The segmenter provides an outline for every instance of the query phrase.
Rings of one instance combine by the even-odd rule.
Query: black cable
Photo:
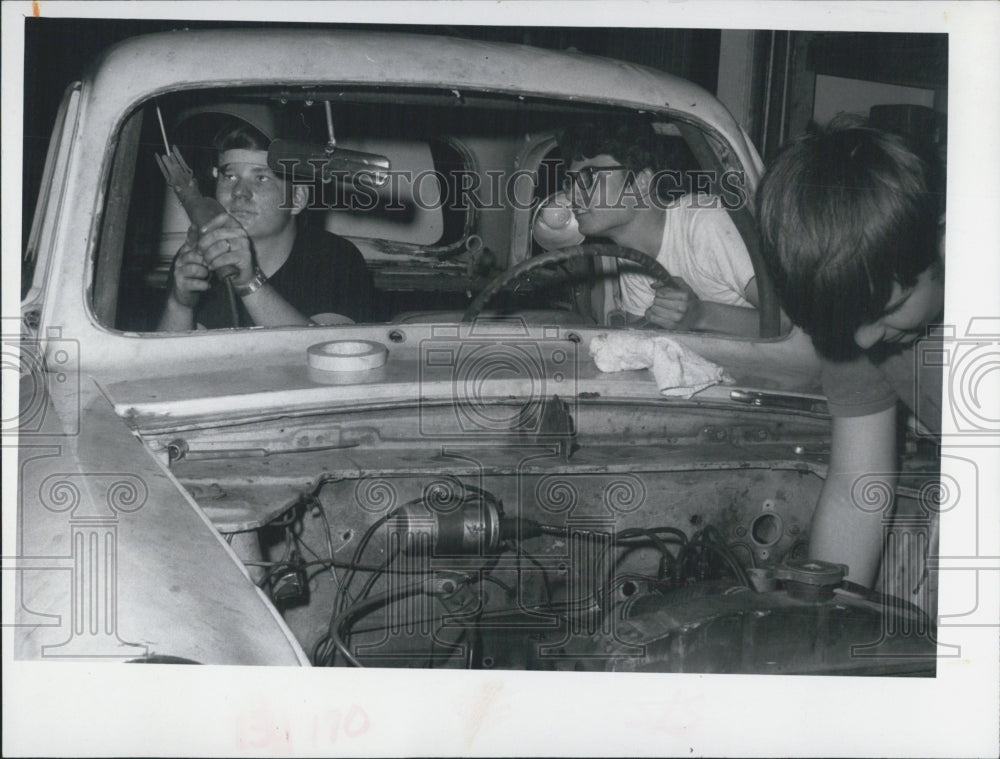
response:
[[[400,552],[397,546],[391,555],[386,560],[383,569],[377,572],[373,572],[364,585],[358,595],[358,600],[362,600],[368,596],[378,579],[384,575],[389,566],[398,556]],[[426,569],[424,573],[430,573]]]
[[[365,532],[359,542],[351,561],[352,564],[357,564],[371,539],[379,528],[401,513],[404,507],[398,507],[374,522]],[[356,573],[355,569],[349,569],[335,604],[335,613],[341,613],[349,602],[349,588],[352,583]]]
[[[293,543],[302,547],[317,559],[321,559],[318,553],[311,548],[300,535],[295,532],[294,527],[299,521],[299,507],[316,507],[324,522],[330,560],[324,563],[324,570],[328,568],[333,576],[336,590],[341,586],[335,568],[338,563],[335,559],[335,553],[332,542],[330,524],[322,504],[317,495],[326,484],[343,480],[340,476],[324,474],[320,476],[311,491],[303,492],[294,504],[267,523],[267,527],[285,527],[285,549],[281,559],[276,562],[243,562],[248,566],[267,566],[272,567],[257,584],[264,589],[279,569],[288,568],[303,568],[309,566],[314,562],[295,562],[294,564],[289,561]],[[224,280],[228,290],[232,296],[232,283],[230,278]],[[322,572],[307,577],[308,583]],[[231,299],[230,306],[235,304]]]
[[[407,506],[423,502],[421,498],[409,502],[383,516],[367,528],[357,546],[347,573],[334,601],[328,633],[328,637],[335,650],[324,650],[324,656],[316,662],[323,664],[331,664],[336,650],[345,654],[345,659],[349,654],[346,644],[340,636],[338,619],[343,618],[351,601],[349,589],[356,575],[361,558],[370,541],[378,529],[403,512]],[[378,577],[387,570],[388,566],[398,553],[398,546],[396,551],[382,566],[370,569],[373,573],[362,590],[361,599],[369,593]],[[326,483],[323,479],[317,484],[315,492]],[[352,657],[347,660],[359,667],[357,660]]]
[[[468,648],[468,654],[465,658],[466,669],[472,669],[476,647],[476,640],[481,637],[480,626],[483,611],[488,600],[488,596],[481,601],[477,611],[471,620],[463,624],[461,615],[442,613],[440,623],[431,633],[430,647],[428,658],[427,668],[433,668],[434,653],[436,645],[436,636],[440,634],[450,622],[456,627],[460,629],[460,633],[456,639],[450,643],[445,640],[445,644],[453,650],[460,650],[463,645]],[[472,637],[468,642],[463,642]]]
[[[667,534],[675,536],[682,544],[688,542],[688,536],[683,531],[676,528],[665,526],[660,527],[648,528],[642,528],[648,531],[657,534]]]
[[[336,560],[323,559],[301,536],[293,534],[296,543],[317,559],[315,561],[305,562],[305,566],[318,564],[322,564],[324,570],[334,566],[342,566],[344,562],[339,562]]]
[[[663,526],[663,527],[646,528],[640,527],[627,528],[615,533],[616,540],[626,540],[632,537],[665,534],[673,535],[679,542],[684,543],[688,542],[688,537],[684,532],[676,528]],[[538,527],[543,534],[554,535],[566,537],[568,527],[538,523]],[[613,533],[605,532],[598,532],[587,530],[578,530],[573,532],[574,536],[590,539],[604,540]]]
[[[651,547],[647,544],[641,545],[640,544],[624,546],[625,550],[621,553],[612,566],[612,575],[615,579],[613,583],[616,586],[620,584],[617,578],[625,577],[634,574],[622,573],[619,568],[622,563],[631,553],[640,549]],[[646,580],[653,581],[672,580],[672,577],[668,578],[663,578],[659,570],[662,569],[662,556],[661,562],[656,575],[642,575]]]
[[[664,526],[653,528],[628,528],[616,534],[583,530],[573,532],[572,536],[583,539],[607,541],[609,537],[613,538],[610,546],[606,546],[598,559],[598,569],[594,577],[602,577],[601,568],[605,562],[608,548],[624,548],[652,546],[658,549],[661,558],[658,567],[657,579],[674,579],[678,573],[679,562],[670,551],[665,540],[659,535],[668,535],[681,545],[681,554],[688,541],[687,535],[679,529]],[[549,524],[532,522],[532,526],[537,530],[539,534],[566,537],[568,528]],[[595,591],[595,598],[602,596],[599,586]],[[619,561],[615,561],[611,568],[612,574]],[[669,576],[667,574],[668,563],[671,569]]]
[[[329,663],[331,655],[337,651],[329,633],[318,640],[313,646],[311,660],[316,666],[325,666]],[[404,574],[429,574],[427,569],[410,569],[388,568],[377,566],[351,565],[347,562],[337,562],[337,566],[353,568],[359,571],[365,571]],[[481,573],[480,579],[494,584],[502,588],[509,597],[516,597],[516,589],[498,579],[487,574]],[[372,627],[367,627],[359,631],[353,631],[362,633],[375,632],[387,629],[387,625],[379,625]],[[477,615],[476,624],[480,622],[485,611],[485,604]],[[328,564],[327,560],[306,562],[306,565]],[[265,562],[253,562],[258,565],[284,566]],[[431,619],[415,620],[415,624],[435,621]],[[519,610],[512,607],[503,612]],[[472,650],[470,644],[470,656]]]
[[[379,528],[404,511],[407,506],[424,503],[425,499],[423,496],[407,503],[379,519],[368,528],[359,542],[351,563],[358,564],[364,551],[371,539]],[[334,617],[342,615],[350,602],[349,589],[357,572],[353,568],[348,571],[334,604]],[[499,502],[492,494],[477,487],[465,484],[454,478],[455,485],[463,491],[462,502],[468,501],[471,494],[494,505],[499,509]],[[388,557],[382,568],[376,570],[366,583],[358,597],[363,600],[371,591],[378,579],[400,552],[398,545],[392,556]],[[342,642],[339,638],[333,642],[340,650]],[[325,483],[321,480],[317,485],[315,492]]]
[[[515,588],[500,580],[488,574],[483,574],[480,578],[484,581],[493,583],[504,590],[508,597],[516,597],[517,591]]]
[[[705,548],[716,554],[722,561],[738,582],[748,587],[753,587],[747,574],[738,560],[729,549],[718,530],[713,525],[708,525],[695,535],[688,544],[684,546],[678,559],[679,566],[683,568],[689,548]]]
[[[342,631],[354,617],[363,616],[369,611],[410,596],[423,591],[425,586],[425,582],[418,582],[387,593],[380,594],[371,598],[365,599],[353,604],[331,621],[329,636],[333,644],[349,663],[357,667],[364,667],[351,652],[342,636]]]
[[[280,562],[271,568],[261,579],[257,584],[259,588],[267,589],[268,585],[273,578],[275,576],[282,570],[293,567],[293,564],[286,562]]]
[[[483,610],[478,616],[487,619],[505,616],[510,614],[539,613],[547,613],[558,616],[564,616],[568,613],[575,610],[573,602],[554,602],[550,604],[544,604],[508,606],[490,610]],[[389,625],[381,624],[356,628],[352,625],[352,635],[363,634],[387,630]],[[410,621],[414,626],[436,622],[436,617],[422,617]]]
[[[377,565],[365,564],[347,560],[324,559],[299,536],[293,534],[295,541],[317,559],[304,562],[296,566],[307,567],[321,566],[323,571],[330,566],[357,572],[379,573],[405,575],[412,574],[420,575],[429,573],[427,568],[388,567],[384,564]],[[616,547],[629,548],[650,547],[653,543],[649,540],[626,539],[615,542]],[[287,561],[245,561],[245,565],[273,568],[291,566]],[[510,594],[515,594],[516,590],[499,579],[487,574],[482,579],[502,587]],[[532,555],[521,549],[521,554],[534,563],[544,574],[544,569]]]
[[[616,590],[623,582],[636,581],[653,583],[679,579],[690,551],[697,549],[706,550],[717,556],[738,581],[749,586],[749,579],[739,561],[722,539],[717,529],[710,525],[689,540],[684,532],[673,527],[628,528],[616,534],[582,531],[572,532],[578,539],[608,541],[598,560],[597,578],[603,576],[603,566],[609,550],[624,550],[611,567],[612,574],[598,591],[603,594],[609,586]],[[425,566],[417,569],[392,564],[401,556],[401,547],[397,545],[385,562],[378,566],[361,563],[362,558],[377,530],[399,514],[409,505],[425,503],[420,497],[382,517],[366,529],[349,562],[339,562],[334,557],[328,520],[326,524],[330,560],[320,560],[316,552],[304,545],[317,560],[307,565],[347,568],[347,573],[338,591],[327,635],[313,646],[313,659],[318,664],[332,664],[339,652],[350,665],[362,666],[350,650],[349,641],[355,622],[374,609],[416,592],[417,584],[372,596],[376,584],[386,574],[433,574]],[[511,613],[523,613],[532,609],[560,615],[577,612],[576,603],[556,603],[548,571],[538,559],[518,545],[518,558],[524,558],[514,566],[518,579],[516,588],[489,574],[499,561],[499,554],[490,557],[492,566],[481,568],[477,576],[480,583],[490,582],[503,589],[509,598],[519,596],[523,585],[524,561],[532,565],[542,574],[543,602],[529,606],[519,602],[516,608],[488,610],[484,601],[470,620],[471,628],[461,625],[462,633],[451,646],[467,642],[484,620]],[[650,576],[640,573],[616,574],[617,569],[628,554],[641,548],[653,548],[661,555],[656,576]],[[466,504],[476,497],[486,504],[500,504],[495,496],[479,488],[458,483],[464,494],[458,504]],[[508,539],[525,539],[538,535],[567,536],[567,528],[532,522],[534,535],[526,534]],[[358,572],[371,572],[356,597],[352,598],[350,591]],[[432,663],[437,650],[432,647],[429,654]],[[428,621],[432,623],[440,619],[436,612]],[[316,487],[317,492],[324,484],[321,480]],[[384,629],[376,625],[369,630]]]
[[[313,647],[313,660],[319,664],[332,664],[339,651],[351,665],[362,666],[348,646],[352,622],[373,609],[415,592],[416,584],[372,597],[371,592],[384,574],[433,574],[425,567],[390,566],[402,552],[398,545],[382,565],[363,564],[361,560],[376,531],[402,512],[406,506],[425,502],[420,498],[392,511],[368,527],[359,542],[350,561],[336,561],[331,536],[331,529],[322,504],[318,503],[324,522],[330,559],[322,559],[297,534],[293,536],[317,560],[296,565],[329,567],[337,582],[336,567],[346,568],[347,574],[339,586],[328,634]],[[656,582],[681,579],[681,571],[691,550],[702,549],[715,554],[740,583],[750,586],[749,579],[743,567],[715,527],[709,525],[689,540],[684,532],[673,527],[628,528],[616,534],[598,559],[598,567],[602,566],[610,549],[624,549],[611,568],[614,577],[608,579],[614,589],[629,581]],[[556,604],[550,578],[546,569],[536,557],[519,546],[518,555],[538,569],[542,576],[544,603],[530,606],[519,603],[516,608],[487,610],[484,601],[471,624],[475,628],[485,619],[511,613],[522,613],[531,609],[559,614],[576,611],[574,603]],[[656,576],[633,573],[618,576],[615,571],[631,551],[652,547],[661,555]],[[523,585],[523,566],[519,561],[515,568],[518,578],[517,589],[489,574],[499,560],[499,554],[492,558],[493,567],[483,568],[478,574],[479,582],[490,582],[503,589],[509,598],[518,596]],[[463,493],[460,505],[478,497],[485,503],[499,505],[498,499],[486,490],[457,482]],[[534,535],[567,536],[567,528],[532,522]],[[351,599],[350,590],[358,572],[371,572],[356,599]],[[580,539],[608,541],[609,533],[578,531],[572,534]],[[313,496],[328,482],[343,478],[323,476],[314,486]],[[464,626],[454,646],[469,638],[471,628]],[[286,563],[275,563],[266,575],[268,579]],[[533,534],[522,534],[519,539],[531,538]],[[435,652],[432,647],[430,654],[432,660]],[[370,630],[384,629],[377,626]]]
[[[281,513],[272,520],[268,522],[266,526],[273,527],[287,527],[295,523],[299,519],[298,508],[303,502],[297,501],[293,505]]]
[[[318,641],[314,647],[312,659],[314,666],[334,666],[335,662],[336,647],[334,645],[332,639],[326,635]]]
[[[308,567],[321,565],[324,569],[332,565],[342,569],[353,570],[357,572],[383,572],[387,574],[398,574],[402,575],[413,574],[426,574],[430,571],[426,567],[417,569],[412,568],[390,567],[383,565],[376,565],[358,564],[348,561],[335,560],[331,562],[329,559],[318,558],[313,561],[303,562],[300,566]],[[286,562],[274,561],[247,561],[243,564],[250,566],[272,567],[286,564]],[[300,543],[315,556],[317,555],[314,550],[308,548],[306,544],[299,539]]]
[[[658,568],[657,577],[663,579],[666,565],[668,561],[672,566],[676,563],[665,542],[655,531],[643,528],[629,528],[619,533],[615,538],[615,546],[624,545],[618,541],[624,541],[628,540],[634,536],[647,538],[660,553],[661,557]]]
[[[714,526],[710,525],[703,529],[709,540],[711,545],[723,559],[738,580],[744,585],[748,587],[753,587],[748,575],[738,560],[729,548],[721,534]]]
[[[291,560],[293,551],[292,542],[295,536],[288,523],[284,526],[285,536],[285,548],[282,557],[279,561],[274,563],[269,571],[265,573],[257,583],[258,587],[266,589],[279,570],[296,566]],[[257,564],[254,562],[246,562],[246,565],[252,565]]]
[[[605,547],[597,561],[597,571],[594,577],[600,577],[602,568],[606,560],[608,548],[624,548],[630,551],[637,548],[648,547],[655,547],[660,554],[660,560],[658,565],[656,579],[676,579],[679,567],[678,560],[670,551],[665,540],[659,537],[660,533],[668,535],[682,546],[682,550],[687,541],[687,536],[682,532],[673,528],[660,527],[662,528],[628,528],[615,535],[611,546]],[[611,566],[608,578],[609,586],[614,584],[613,577],[617,567],[623,557],[619,557]],[[665,576],[668,562],[672,570],[669,576]],[[595,597],[600,597],[601,588],[597,587],[595,591]]]
[[[327,484],[343,481],[345,478],[339,475],[323,474],[318,477],[315,485],[310,493],[307,494],[311,497],[317,498],[323,487]]]
[[[466,661],[468,669],[473,669],[476,660],[482,661],[482,657],[478,655],[482,652],[483,646],[482,617],[488,602],[488,596],[486,596],[480,606],[478,612],[472,622],[463,628],[463,633],[462,637],[468,637],[472,639],[468,642],[469,651],[468,656]]]
[[[555,525],[551,525],[542,523],[539,523],[538,527],[542,534],[555,535],[562,537],[566,535],[567,529],[568,528]]]
[[[396,545],[391,556],[387,557],[382,571],[374,572],[369,578],[358,595],[358,602],[362,601],[368,597],[375,584],[388,569],[390,564],[397,559],[401,552],[400,546]],[[480,575],[484,572],[488,573],[495,567],[499,560],[499,555],[489,558],[493,566],[488,566],[481,570]],[[341,639],[345,646],[348,644],[350,639],[350,635],[344,632]],[[418,570],[422,574],[433,575],[433,570],[429,569]],[[455,619],[459,618],[456,614]]]
[[[349,602],[349,588],[357,571],[354,567],[358,562],[371,539],[377,530],[402,510],[402,507],[390,512],[369,526],[361,538],[352,558],[351,565],[342,585],[337,589],[327,635],[318,641],[314,650],[314,663],[318,666],[333,666],[335,654],[338,650],[345,654],[345,658],[356,666],[360,666],[350,653],[337,632],[337,621],[343,614]],[[322,486],[322,481],[317,488]]]
[[[334,580],[334,588],[335,598],[341,586],[340,579],[336,573],[336,567],[344,567],[346,562],[337,561],[336,559],[324,559],[300,536],[296,535],[295,538],[297,543],[310,554],[315,557],[316,561],[303,562],[299,565],[303,568],[319,565],[320,569],[317,572],[307,575],[307,581],[311,583],[315,579],[320,576],[326,574],[328,569]],[[353,567],[359,571],[365,568],[361,566]]]
[[[332,540],[332,528],[322,503],[315,495],[311,495],[311,500],[323,521],[324,525],[327,546],[331,563],[329,568],[334,580],[335,587],[339,589],[340,585],[340,580],[336,573],[335,565],[332,563],[335,559],[335,552]],[[317,554],[310,549],[311,553],[319,558]]]

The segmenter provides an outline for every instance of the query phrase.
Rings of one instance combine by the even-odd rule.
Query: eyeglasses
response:
[[[565,192],[569,192],[575,187],[582,191],[586,191],[592,188],[595,182],[597,173],[602,172],[621,170],[626,170],[628,167],[620,165],[612,165],[608,166],[585,166],[581,169],[572,171],[568,170],[564,172],[563,188]]]

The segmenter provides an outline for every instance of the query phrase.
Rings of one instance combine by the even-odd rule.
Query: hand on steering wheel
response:
[[[492,297],[511,282],[542,266],[581,257],[606,256],[628,260],[638,264],[642,272],[654,278],[658,284],[672,284],[675,280],[663,266],[650,256],[636,250],[609,243],[589,243],[551,251],[532,258],[499,275],[489,283],[485,287],[470,304],[462,318],[462,323],[469,323],[475,320]]]
[[[674,277],[671,282],[658,284],[654,289],[654,301],[645,312],[644,317],[650,324],[669,330],[685,330],[698,322],[701,310],[701,299],[682,278]]]

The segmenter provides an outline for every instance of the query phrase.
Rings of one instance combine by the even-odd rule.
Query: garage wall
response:
[[[815,76],[815,91],[811,118],[819,124],[824,124],[841,112],[854,113],[867,116],[872,106],[879,105],[917,105],[933,109],[935,105],[935,94],[933,89],[910,87],[820,74]]]
[[[809,32],[725,30],[721,33],[717,93],[751,137],[767,163],[788,139],[804,133],[812,123],[823,124],[841,111],[868,116],[873,105],[911,106],[908,112],[895,115],[886,126],[923,131],[913,136],[920,141],[943,141],[948,85],[948,39],[946,34]]]

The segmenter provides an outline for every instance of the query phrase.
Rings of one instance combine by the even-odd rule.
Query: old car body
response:
[[[331,630],[354,622],[354,662],[383,666],[811,673],[933,674],[926,608],[850,591],[802,563],[811,515],[825,472],[830,432],[811,345],[799,331],[749,340],[685,332],[676,339],[725,370],[730,379],[688,398],[664,398],[647,370],[601,373],[588,354],[591,342],[610,327],[566,309],[508,305],[463,323],[464,305],[491,280],[534,256],[530,224],[542,195],[465,216],[423,243],[350,228],[383,293],[402,293],[380,323],[153,333],[148,318],[122,318],[130,260],[143,263],[142,281],[162,288],[166,260],[155,241],[137,255],[136,198],[149,189],[158,104],[173,131],[182,105],[254,98],[306,108],[329,102],[338,124],[355,118],[377,132],[364,149],[406,139],[405,112],[447,127],[448,148],[474,172],[536,177],[556,143],[552,123],[585,110],[643,111],[663,120],[704,170],[738,173],[749,197],[764,168],[755,150],[727,110],[710,93],[676,77],[619,61],[469,40],[351,32],[257,30],[168,33],[129,40],[109,50],[66,94],[52,142],[28,253],[35,270],[19,324],[3,332],[21,346],[23,361],[20,430],[17,657],[289,665],[352,661],[332,653]],[[385,348],[385,365],[367,372],[317,373],[309,365],[309,348],[335,340]],[[919,497],[937,464],[911,437],[898,509],[914,514],[923,552],[932,526]],[[352,563],[380,567],[364,592],[335,608]],[[648,566],[680,561],[676,542],[664,554],[661,527],[683,534],[688,564],[668,582]],[[604,578],[600,566],[618,534],[631,557]],[[237,551],[237,535],[270,535],[256,561]],[[742,206],[741,230],[753,225],[750,207]],[[898,578],[883,578],[883,590],[895,592]],[[388,127],[370,114],[400,117]],[[891,497],[882,505],[890,531]]]

